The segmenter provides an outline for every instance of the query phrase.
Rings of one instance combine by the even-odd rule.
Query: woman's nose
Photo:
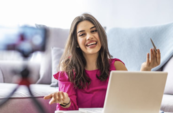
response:
[[[87,40],[91,40],[93,37],[93,35],[92,34],[88,34],[87,36]]]

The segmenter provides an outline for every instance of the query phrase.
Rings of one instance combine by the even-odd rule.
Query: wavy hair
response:
[[[100,75],[97,75],[97,78],[102,81],[105,81],[108,77],[109,76],[110,58],[112,58],[112,57],[109,52],[107,42],[107,37],[104,29],[100,24],[92,15],[85,13],[81,15],[76,17],[72,22],[69,34],[65,48],[65,49],[60,61],[61,62],[59,66],[61,69],[61,70],[66,72],[69,78],[70,82],[74,83],[74,86],[77,88],[82,89],[86,87],[86,86],[90,84],[90,78],[86,75],[85,70],[86,65],[86,61],[80,48],[77,48],[78,43],[77,40],[77,33],[76,28],[77,30],[77,25],[81,22],[85,20],[89,21],[94,25],[95,25],[98,32],[101,44],[101,48],[99,51],[99,53],[97,61],[97,67],[100,71]]]

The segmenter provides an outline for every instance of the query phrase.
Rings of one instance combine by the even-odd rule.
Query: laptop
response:
[[[89,113],[164,113],[160,110],[162,98],[164,91],[165,86],[168,72],[154,71],[143,71],[139,72],[119,71],[111,71],[107,90],[105,99],[104,108],[79,108],[79,111]]]

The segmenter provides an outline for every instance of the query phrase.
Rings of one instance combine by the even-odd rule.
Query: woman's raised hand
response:
[[[160,65],[161,58],[161,54],[159,49],[158,48],[156,52],[154,49],[150,49],[150,55],[148,52],[147,57],[147,58],[146,62],[142,63],[141,70],[142,71],[151,71],[151,69],[159,65]]]
[[[44,97],[44,99],[51,99],[49,102],[49,104],[58,103],[60,104],[69,103],[70,99],[67,93],[63,92],[56,92],[51,94],[50,94]]]

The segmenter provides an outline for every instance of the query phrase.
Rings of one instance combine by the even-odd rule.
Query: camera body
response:
[[[27,57],[32,53],[36,51],[45,51],[47,38],[46,35],[47,35],[47,31],[46,28],[42,27],[36,28],[37,27],[23,26],[21,27],[0,27],[0,50],[14,50],[19,51],[22,55],[23,57]]]

